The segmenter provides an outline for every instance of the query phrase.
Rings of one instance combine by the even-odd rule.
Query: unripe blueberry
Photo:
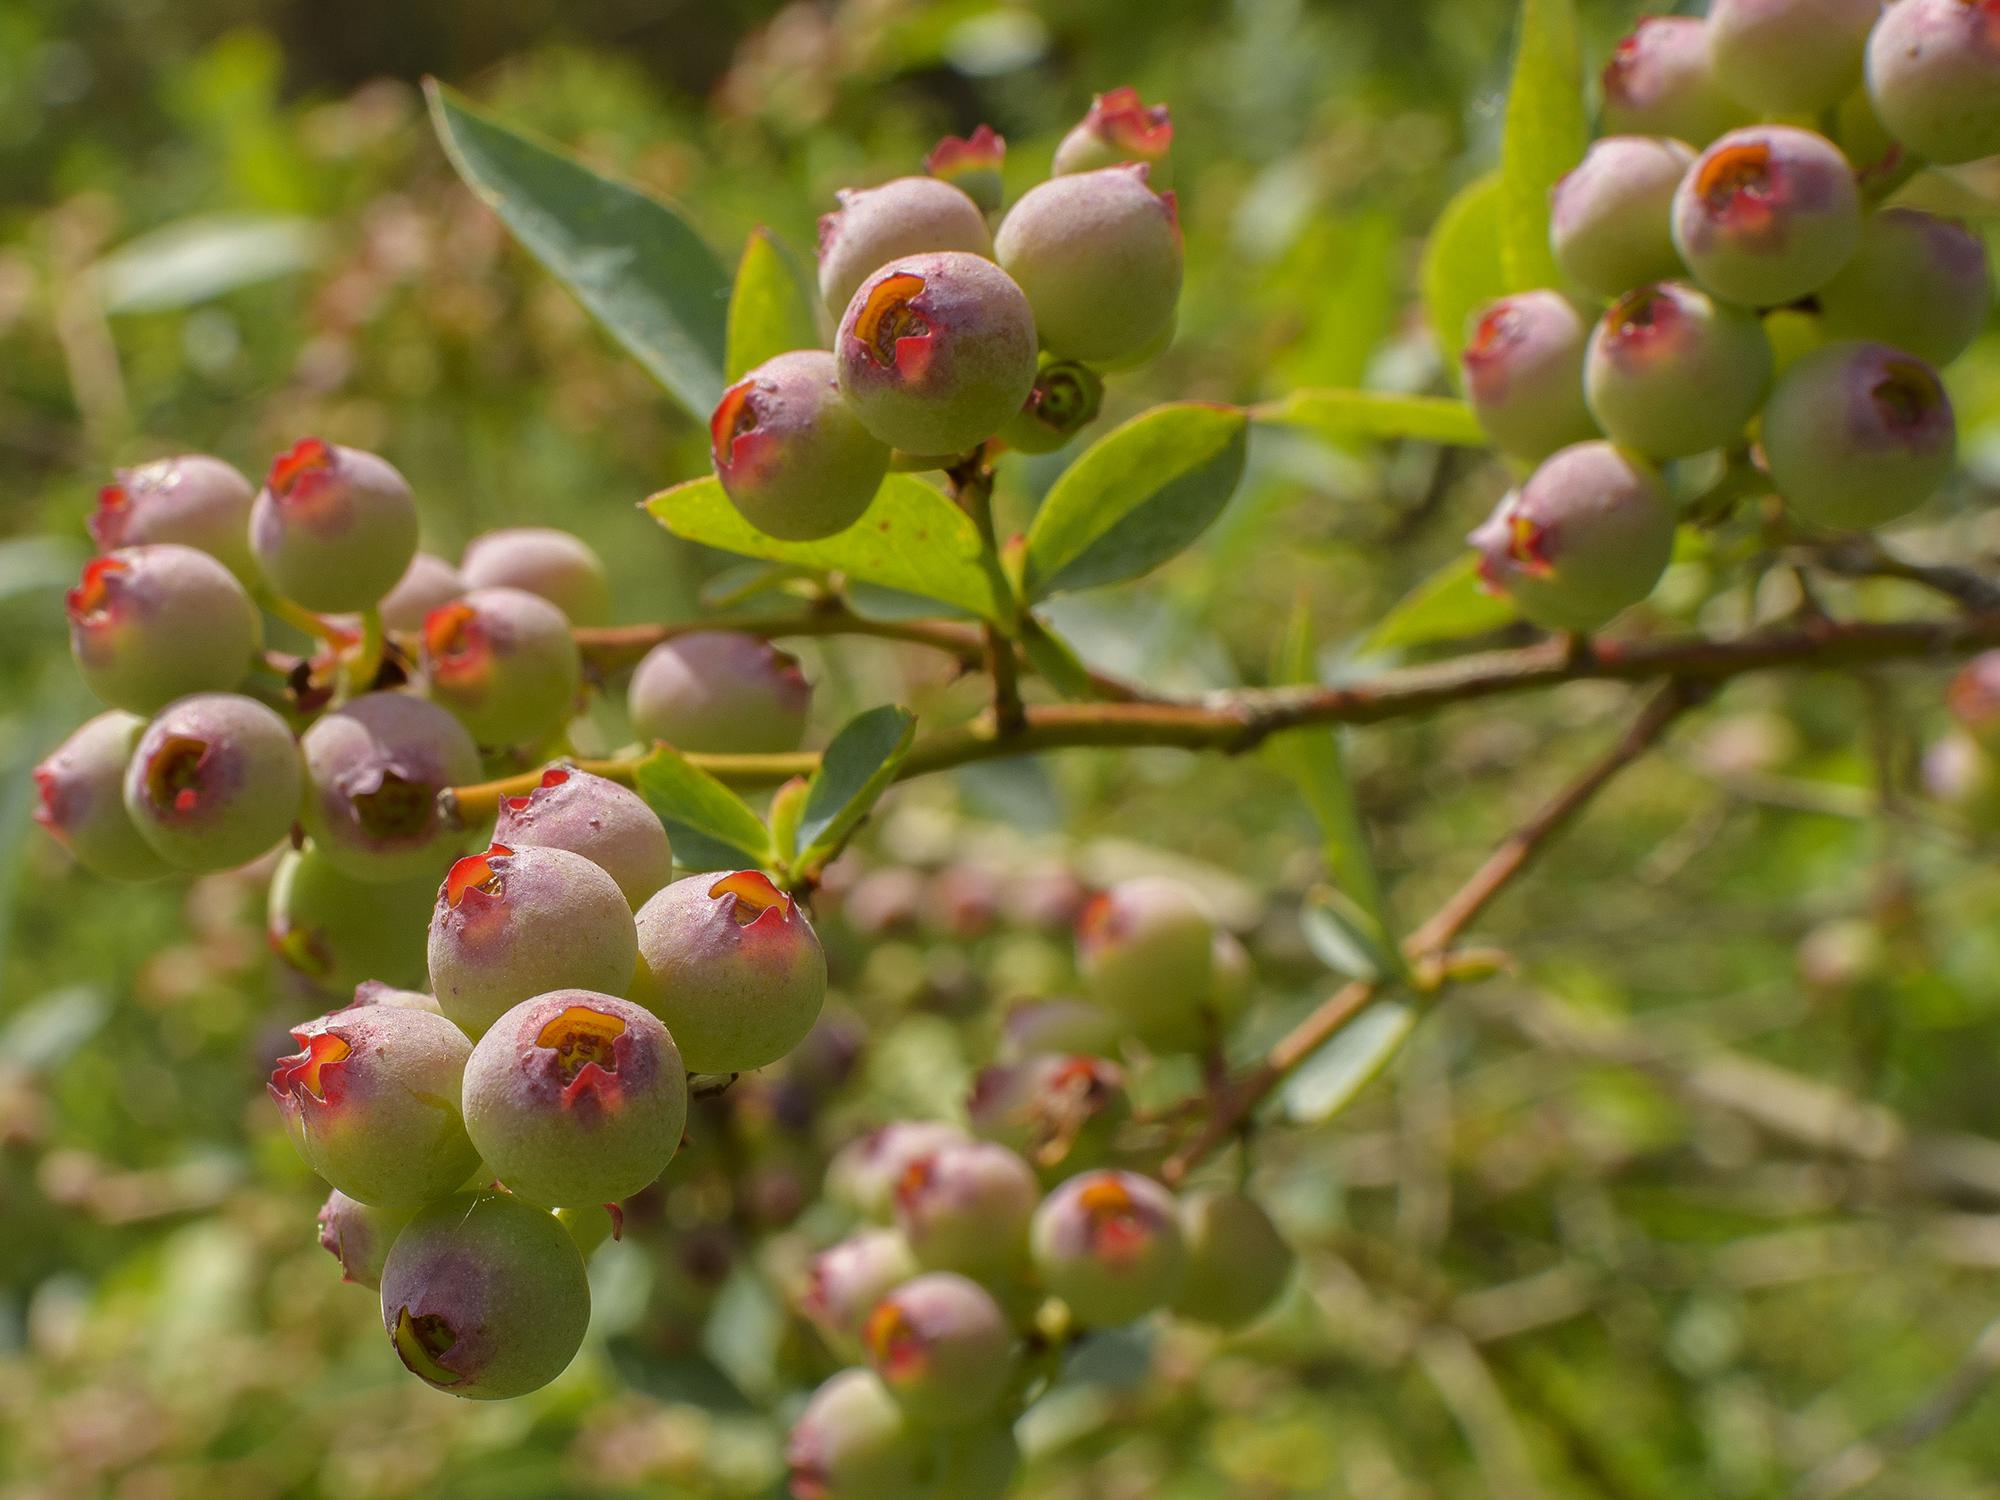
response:
[[[460,722],[436,704],[406,693],[384,691],[365,694],[323,715],[300,738],[309,788],[302,821],[327,859],[354,879],[404,881],[414,878],[435,879],[466,842],[465,834],[441,813],[438,798],[442,790],[478,780],[481,767],[477,748]]]
[[[956,1271],[978,1279],[1006,1277],[1018,1268],[1026,1252],[1028,1226],[1041,1192],[1031,1167],[1014,1152],[987,1141],[947,1144],[909,1160],[893,1189],[894,1218],[916,1260],[927,1269]]]
[[[859,519],[882,484],[889,462],[889,448],[866,429],[840,394],[834,355],[824,350],[797,350],[766,360],[727,389],[710,418],[711,456],[716,474],[733,505],[759,532],[788,541],[816,540],[843,531]]]
[[[155,716],[139,740],[125,774],[125,805],[142,837],[171,865],[190,871],[216,871],[249,863],[286,837],[299,813],[303,777],[298,749],[288,726],[275,712],[254,699],[226,693],[204,693],[178,699]]]
[[[383,1266],[393,1241],[416,1212],[415,1207],[388,1209],[365,1205],[333,1189],[317,1215],[319,1244],[339,1262],[343,1280],[379,1291]]]
[[[248,540],[248,524],[255,492],[249,481],[227,461],[191,453],[116,471],[114,482],[100,490],[97,506],[87,525],[99,552],[153,543],[175,543],[205,552],[224,564],[240,581],[249,582],[257,575]]]
[[[380,602],[378,608],[383,626],[391,631],[418,631],[430,611],[460,598],[469,586],[457,567],[435,554],[420,551],[414,555],[400,580]]]
[[[1246,1194],[1207,1188],[1188,1193],[1179,1201],[1179,1219],[1187,1254],[1185,1277],[1171,1307],[1177,1315],[1227,1328],[1247,1323],[1272,1306],[1290,1278],[1294,1255],[1263,1208]]]
[[[1683,457],[1728,445],[1742,433],[1771,386],[1774,358],[1761,322],[1754,313],[1719,303],[1689,286],[1668,282],[1633,290],[1612,303],[1593,333],[1586,363],[1585,388],[1590,410],[1611,440],[1653,458]]]
[[[791,1428],[785,1447],[790,1493],[798,1500],[931,1500],[925,1440],[913,1431],[905,1411],[871,1369],[850,1368],[833,1375],[817,1389]]]
[[[467,543],[459,566],[467,589],[510,587],[537,595],[558,607],[574,626],[604,625],[611,616],[611,589],[603,561],[578,535],[552,527],[517,527],[486,532]]]
[[[1551,249],[1564,274],[1596,295],[1614,298],[1633,288],[1685,274],[1671,234],[1674,193],[1696,157],[1692,149],[1680,141],[1661,137],[1613,136],[1595,141],[1580,164],[1557,183],[1551,200]]]
[[[1012,1006],[1004,1017],[999,1052],[1000,1057],[1020,1059],[1050,1052],[1106,1054],[1116,1049],[1123,1030],[1117,1018],[1081,999],[1057,998],[1025,1002]]]
[[[1094,898],[1085,908],[1077,924],[1078,965],[1090,998],[1117,1016],[1142,1039],[1164,1047],[1196,1046],[1203,1040],[1204,1018],[1212,1012],[1214,923],[1193,892],[1173,879],[1141,876],[1118,884]]]
[[[281,961],[325,991],[339,993],[372,978],[399,985],[422,982],[426,963],[426,921],[435,886],[428,876],[396,882],[357,881],[342,873],[316,844],[285,851],[273,875],[268,898],[267,929],[268,944]]]
[[[527,999],[567,988],[619,994],[631,984],[638,955],[632,912],[612,877],[583,857],[560,848],[514,848],[499,843],[453,863],[438,893],[429,931],[428,952],[432,987],[444,1014],[472,1036],[479,1037],[506,1012]]]
[[[1915,510],[1942,485],[1954,469],[1957,431],[1952,406],[1934,370],[1914,356],[1880,343],[1845,342],[1814,351],[1792,365],[1778,383],[1765,409],[1761,432],[1764,455],[1773,483],[1795,514],[1817,525],[1844,528],[1875,527]]]
[[[381,1304],[385,1328],[402,1363],[434,1388],[471,1399],[502,1399],[526,1394],[549,1383],[567,1367],[580,1346],[589,1321],[590,1295],[582,1257],[570,1234],[553,1215],[506,1194],[460,1194],[425,1207],[397,1237],[382,1272]]]
[[[1026,295],[1042,345],[1059,357],[1097,364],[1135,355],[1173,325],[1182,275],[1182,241],[1173,196],[1152,190],[1144,164],[1128,164],[1052,178],[1027,192],[1006,215],[995,238],[995,255]]]
[[[954,1500],[1002,1500],[1012,1492],[1022,1456],[1011,1423],[996,1419],[938,1435],[933,1441],[933,1495]]]
[[[997,434],[1008,447],[1027,454],[1050,453],[1062,448],[1099,416],[1103,387],[1101,377],[1087,366],[1071,361],[1045,361],[1037,372],[1035,381],[1020,411]]]
[[[499,1018],[475,1046],[464,1073],[463,1102],[466,1128],[481,1159],[516,1195],[545,1206],[577,1207],[623,1200],[643,1190],[659,1176],[679,1148],[688,1106],[685,1068],[673,1040],[655,1017],[626,1000],[569,988],[524,1001]]]
[[[876,1304],[897,1287],[916,1276],[919,1269],[900,1233],[892,1229],[869,1227],[813,1256],[799,1301],[799,1308],[843,1358],[862,1358],[862,1327]]]
[[[254,502],[250,524],[250,542],[266,579],[279,594],[313,611],[358,611],[377,605],[400,581],[417,550],[418,518],[412,491],[401,474],[377,455],[308,438],[274,459],[264,487]]]
[[[1095,96],[1086,116],[1063,137],[1054,154],[1052,169],[1056,176],[1093,171],[1132,162],[1146,163],[1152,184],[1162,190],[1171,186],[1169,154],[1174,137],[1168,105],[1145,106],[1136,87],[1123,86]]]
[[[1065,1301],[1080,1324],[1099,1327],[1126,1324],[1168,1304],[1181,1288],[1186,1257],[1174,1198],[1152,1179],[1123,1171],[1101,1170],[1071,1178],[1050,1194],[1034,1215],[1031,1240],[1035,1268],[1048,1291]]]
[[[1861,205],[1852,170],[1837,148],[1822,136],[1794,127],[1772,125],[1733,130],[1704,150],[1681,183],[1674,201],[1673,238],[1687,267],[1704,288],[1724,300],[1759,308],[1786,305],[1817,290],[1832,278],[1852,255],[1860,235]]]
[[[696,631],[672,637],[651,650],[635,670],[628,691],[628,711],[635,735],[664,741],[687,753],[775,753],[796,749],[804,736],[812,690],[796,660],[758,637],[727,631]]]
[[[890,261],[937,252],[959,252],[990,258],[993,242],[982,209],[964,190],[936,176],[899,178],[871,189],[848,189],[838,193],[839,207],[819,220],[818,285],[828,313],[839,319],[863,281]]]
[[[864,426],[880,441],[906,452],[943,455],[966,452],[994,434],[1016,414],[1032,386],[1036,367],[1036,321],[1021,287],[993,262],[967,253],[945,252],[897,258],[865,278],[845,310],[835,342],[839,388]]]
[[[1250,955],[1242,943],[1230,932],[1217,930],[1212,951],[1212,1004],[1218,1019],[1225,1025],[1236,1020],[1248,1009],[1255,990],[1256,972]]]
[[[234,688],[244,677],[262,640],[261,620],[247,593],[225,566],[206,553],[172,542],[116,550],[86,563],[79,584],[65,595],[72,652],[86,685],[109,706],[147,714],[185,693]]]
[[[1004,195],[1003,176],[1006,141],[988,125],[980,124],[969,137],[945,136],[926,156],[924,162],[927,173],[964,191],[984,213],[993,213],[1001,207]]]
[[[1542,464],[1519,489],[1510,492],[1469,540],[1480,555],[1479,572],[1487,589],[1508,596],[1528,619],[1548,630],[1595,631],[1651,593],[1671,557],[1675,519],[1673,506],[1657,473],[1638,456],[1609,443],[1593,442],[1566,448]]]
[[[172,868],[140,833],[122,797],[125,773],[145,726],[144,719],[113,709],[84,722],[37,766],[33,774],[37,794],[34,818],[86,868],[103,877],[123,881],[144,881],[167,874]]]
[[[795,902],[757,871],[691,876],[667,886],[646,902],[637,915],[639,970],[632,986],[632,996],[666,1022],[693,1073],[735,1073],[763,1067],[790,1052],[812,1028],[823,1004],[826,982],[825,957],[813,928]]]
[[[501,798],[493,839],[512,847],[555,847],[581,855],[609,874],[635,910],[670,881],[673,868],[668,836],[659,818],[635,792],[603,777],[560,764],[547,769],[531,792]]]
[[[1876,213],[1865,224],[1855,256],[1816,294],[1823,328],[1840,338],[1877,340],[1905,349],[1938,367],[1948,365],[1969,347],[1984,328],[1993,306],[1993,281],[1983,241],[1961,223],[1898,206]]]
[[[1956,814],[1975,832],[1988,837],[2000,829],[2000,763],[1991,751],[1968,733],[1949,733],[1927,749],[1920,769],[1926,793]]]
[[[1952,678],[1946,694],[1947,708],[1960,726],[1988,749],[2000,748],[2000,651],[1987,651],[1969,661]]]
[[[1706,22],[1712,64],[1717,80],[1741,105],[1758,114],[1811,115],[1840,103],[1860,83],[1863,57],[1871,31],[1882,12],[1881,0],[1712,0]]]
[[[368,1006],[337,1011],[290,1030],[301,1051],[278,1060],[267,1086],[304,1161],[333,1187],[364,1204],[388,1208],[420,1206],[454,1191],[479,1164],[459,1110],[462,1077],[472,1047],[464,1035],[445,1018],[415,1009]]]
[[[547,600],[523,590],[499,587],[473,590],[458,601],[430,611],[422,627],[422,662],[432,696],[455,714],[483,745],[515,745],[538,741],[562,727],[573,710],[581,682],[581,657],[565,615]]]
[[[1918,154],[1940,165],[1963,163],[2000,153],[2000,0],[1900,0],[1887,8],[1870,39],[1866,60],[1867,87],[1881,120],[1896,137]]]
[[[941,1121],[895,1121],[884,1125],[846,1144],[834,1155],[826,1174],[827,1197],[846,1204],[865,1218],[885,1223],[893,1217],[895,1190],[911,1163],[944,1147],[966,1143],[968,1138],[961,1129]]]
[[[1547,289],[1508,296],[1484,308],[1460,360],[1467,396],[1481,424],[1498,448],[1518,458],[1534,462],[1559,448],[1598,435],[1583,396],[1583,369],[1589,322],[1564,295]]]
[[[441,1015],[442,1011],[434,996],[422,991],[399,987],[380,980],[364,980],[355,985],[351,1005],[361,1007],[377,1005],[393,1008],[415,1009]]]
[[[1102,1160],[1119,1125],[1130,1116],[1123,1071],[1113,1062],[1086,1054],[1032,1056],[1018,1063],[989,1065],[977,1075],[966,1106],[973,1129],[981,1136],[1014,1149],[1043,1171],[1060,1167],[1066,1176]]]
[[[866,1316],[861,1333],[869,1364],[913,1418],[926,1425],[959,1426],[992,1414],[1011,1376],[1012,1335],[1006,1317],[992,1295],[970,1279],[952,1272],[931,1272],[912,1279],[883,1297]]]
[[[1651,16],[1641,19],[1630,34],[1619,42],[1603,74],[1605,133],[1672,137],[1700,146],[1747,120],[1749,114],[1723,90],[1713,71],[1704,21],[1696,17]]]

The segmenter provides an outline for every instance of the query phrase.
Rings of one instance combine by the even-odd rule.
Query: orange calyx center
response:
[[[563,785],[570,779],[570,770],[557,766],[545,770],[536,788],[527,793],[506,796],[501,799],[508,810],[518,813],[526,811],[533,803],[538,793]]]
[[[737,440],[756,429],[762,416],[754,400],[755,380],[745,378],[726,390],[712,415],[710,425],[712,458],[718,468],[728,468],[735,462]]]
[[[1671,293],[1662,287],[1643,287],[1627,293],[1612,305],[1605,319],[1614,340],[1622,345],[1647,344],[1680,322],[1681,309]]]
[[[78,584],[66,593],[65,601],[70,620],[82,625],[99,625],[110,618],[129,565],[120,559],[106,556],[94,558],[85,565]]]
[[[91,536],[100,548],[111,548],[119,544],[128,518],[131,504],[131,496],[124,482],[117,482],[102,487],[99,492],[96,507],[87,524]]]
[[[1750,142],[1715,150],[1700,169],[1694,186],[1711,213],[1722,215],[1741,211],[1749,205],[1761,205],[1770,198],[1772,189],[1771,150],[1762,143]]]
[[[586,1068],[594,1067],[609,1075],[617,1071],[615,1043],[627,1030],[627,1024],[619,1017],[585,1006],[570,1006],[546,1023],[536,1035],[536,1045],[556,1052],[556,1069],[564,1082],[575,1082]]]
[[[929,1363],[921,1335],[903,1307],[893,1300],[883,1300],[871,1311],[864,1325],[863,1338],[873,1362],[884,1375],[892,1379],[909,1379],[922,1374]]]
[[[1547,576],[1553,572],[1553,563],[1548,555],[1549,529],[1525,515],[1517,514],[1510,519],[1508,553],[1511,560],[1525,572],[1533,576]]]
[[[912,304],[925,288],[924,278],[903,271],[886,276],[873,287],[856,320],[854,334],[864,345],[873,359],[885,369],[897,366],[904,343],[926,339],[930,336],[930,325]]]
[[[1927,367],[1910,360],[1893,360],[1885,363],[1882,375],[1870,389],[1870,396],[1886,425],[1897,431],[1910,431],[1921,428],[1932,419],[1943,399],[1943,393],[1936,377]]]
[[[451,866],[444,884],[444,895],[448,905],[456,910],[474,892],[490,898],[498,898],[504,891],[507,860],[514,854],[511,847],[496,843],[483,853],[461,857]]]
[[[749,926],[761,920],[768,911],[788,912],[791,902],[764,874],[753,870],[744,870],[728,875],[711,886],[708,892],[710,899],[719,900],[726,895],[735,897],[730,914],[739,926]]]
[[[1480,319],[1466,350],[1467,358],[1475,362],[1493,361],[1518,342],[1523,332],[1523,319],[1518,309],[1510,304],[1503,304],[1488,312]]]
[[[59,829],[62,822],[58,806],[60,795],[60,779],[56,771],[46,765],[35,768],[32,775],[38,797],[32,815],[37,822],[53,833]]]
[[[164,739],[148,760],[146,768],[147,797],[154,807],[185,814],[197,811],[202,801],[203,773],[212,751],[208,741],[189,735],[172,735]]]
[[[928,1188],[935,1178],[937,1170],[934,1155],[926,1154],[914,1158],[906,1164],[894,1188],[894,1194],[898,1202],[906,1207],[918,1199]]]
[[[330,1080],[327,1070],[341,1064],[351,1055],[352,1049],[347,1041],[332,1032],[319,1032],[303,1038],[294,1037],[302,1042],[301,1052],[278,1060],[271,1079],[272,1091],[297,1098],[301,1090],[323,1104],[326,1100]]]
[[[307,437],[273,459],[266,482],[272,494],[281,500],[297,498],[310,489],[313,480],[332,469],[334,460],[331,448],[322,439]]]
[[[410,1370],[429,1383],[438,1386],[450,1386],[462,1383],[464,1377],[443,1364],[441,1359],[458,1342],[449,1322],[440,1314],[426,1314],[414,1317],[406,1304],[399,1310],[393,1341],[398,1355]]]
[[[422,628],[423,650],[433,666],[449,672],[462,671],[477,665],[484,652],[482,634],[478,626],[477,612],[473,606],[460,602],[439,606],[426,614]]]
[[[1096,1252],[1114,1259],[1129,1257],[1144,1245],[1150,1234],[1150,1227],[1131,1193],[1113,1177],[1089,1183],[1079,1192],[1078,1201],[1088,1220],[1091,1242]]]

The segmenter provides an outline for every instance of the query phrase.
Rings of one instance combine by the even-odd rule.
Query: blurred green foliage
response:
[[[413,479],[439,550],[489,526],[534,520],[577,529],[610,560],[622,619],[682,618],[741,575],[644,518],[636,502],[703,469],[705,439],[457,185],[423,121],[415,80],[433,71],[493,109],[682,204],[728,263],[756,225],[802,252],[837,186],[908,171],[935,137],[989,120],[1010,139],[1010,184],[1029,182],[1094,89],[1128,81],[1173,104],[1190,282],[1174,351],[1109,392],[1114,421],[1163,398],[1269,399],[1302,385],[1445,390],[1419,301],[1423,237],[1455,193],[1495,165],[1513,7],[1505,0],[1137,0],[555,3],[286,6],[240,0],[17,0],[0,10],[0,708],[0,1497],[771,1495],[783,1414],[830,1364],[782,1309],[781,1288],[823,1226],[807,1212],[824,1152],[861,1124],[906,1111],[953,1113],[1005,1002],[1067,984],[1067,944],[1023,919],[959,928],[943,875],[884,937],[829,918],[837,987],[864,1043],[858,1073],[794,1119],[800,1062],[697,1119],[696,1150],[596,1267],[598,1321],[578,1367],[539,1397],[488,1410],[416,1389],[386,1355],[369,1295],[336,1283],[308,1228],[317,1196],[258,1087],[286,1023],[311,1012],[264,960],[257,873],[137,890],[92,881],[30,830],[28,768],[88,707],[64,652],[57,593],[83,555],[81,519],[111,466],[185,448],[219,452],[249,469],[305,431],[385,452]],[[1275,1127],[1260,1138],[1255,1175],[1301,1248],[1306,1272],[1281,1314],[1227,1343],[1187,1332],[1098,1339],[1028,1425],[1035,1496],[1783,1496],[1799,1473],[1933,1392],[1996,1305],[2000,1192],[1953,1199],[1746,1121],[1686,1080],[1728,1048],[1893,1108],[1924,1133],[2000,1134],[2000,880],[1985,847],[1915,805],[1914,759],[1937,730],[1940,671],[1740,683],[1619,788],[1480,929],[1515,954],[1514,972],[1423,1023],[1403,1057],[1333,1128]],[[1458,549],[1507,477],[1491,462],[1260,430],[1247,484],[1202,544],[1155,576],[1051,611],[1092,662],[1174,689],[1256,679],[1297,598],[1337,672],[1369,625]],[[1169,861],[1193,871],[1252,940],[1265,980],[1245,1054],[1295,1020],[1333,981],[1306,949],[1298,911],[1322,872],[1311,816],[1276,765],[1149,752],[990,765],[895,793],[834,891],[851,911],[862,870],[1001,871],[1027,902],[1054,860],[1096,879]],[[1424,912],[1622,721],[1623,693],[1590,684],[1354,735],[1348,754],[1394,911]],[[1965,558],[2000,546],[2000,348],[1990,336],[1956,377],[1972,477],[1906,531],[1913,553]],[[969,690],[870,642],[810,651],[820,739],[871,703],[963,712]],[[1687,555],[1650,608],[1658,621],[1725,627],[1786,607],[1788,578],[1747,547]],[[1995,1496],[2000,1450],[1991,1396],[1876,1485],[1882,1496]],[[1634,1041],[1651,1072],[1523,1037],[1531,1002]],[[1024,462],[999,497],[1004,532],[1023,530],[1063,458]],[[1828,601],[1858,615],[1915,608],[1899,584],[1866,584]],[[1633,9],[1586,6],[1585,55],[1601,56]]]

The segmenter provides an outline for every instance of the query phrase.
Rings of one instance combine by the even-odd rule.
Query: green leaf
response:
[[[1501,262],[1501,183],[1497,172],[1473,181],[1451,200],[1434,226],[1424,253],[1421,277],[1424,302],[1433,335],[1454,384],[1460,380],[1459,362],[1474,312],[1507,292],[1508,284]]]
[[[1403,1001],[1376,1000],[1301,1065],[1286,1082],[1279,1097],[1286,1117],[1294,1123],[1317,1124],[1336,1116],[1385,1067],[1414,1029],[1418,1011]]]
[[[506,127],[433,80],[426,83],[434,127],[455,169],[545,267],[564,283],[617,340],[690,412],[705,418],[722,392],[729,280],[725,267],[676,210],[632,187],[606,179],[574,159]]]
[[[675,536],[742,555],[824,571],[838,571],[850,578],[925,597],[997,623],[1009,617],[1004,582],[986,558],[974,522],[938,490],[910,475],[890,474],[862,517],[845,531],[813,542],[788,542],[769,537],[744,521],[713,476],[692,480],[651,497],[644,508]]]
[[[805,777],[796,777],[782,785],[773,793],[768,814],[772,847],[779,862],[789,871],[795,864],[799,848],[799,825],[811,783]]]
[[[324,244],[321,229],[312,220],[287,215],[217,214],[183,218],[124,243],[97,262],[93,272],[105,312],[116,314],[156,312],[191,307],[242,288],[307,270],[318,260]]]
[[[1308,947],[1321,962],[1346,977],[1380,981],[1396,976],[1403,967],[1396,955],[1386,949],[1378,923],[1341,891],[1329,886],[1318,886],[1309,891],[1300,912],[1301,930]]]
[[[726,376],[732,381],[768,359],[791,350],[817,348],[820,342],[814,307],[797,261],[766,227],[752,230],[737,270],[727,309]]]
[[[1264,751],[1299,787],[1321,829],[1325,861],[1340,889],[1352,900],[1354,924],[1361,932],[1363,943],[1392,974],[1401,969],[1377,871],[1347,769],[1342,731],[1335,727],[1306,727],[1274,735]],[[1318,682],[1309,618],[1302,604],[1295,608],[1277,653],[1272,676],[1277,683],[1306,684]]]
[[[1123,424],[1090,447],[1055,481],[1036,516],[1027,540],[1025,587],[1030,598],[1130,580],[1147,572],[1189,546],[1222,510],[1241,478],[1246,458],[1248,417],[1241,409],[1198,403],[1159,406]]]
[[[1516,291],[1563,284],[1549,245],[1550,193],[1557,181],[1580,161],[1589,141],[1589,124],[1585,109],[1575,0],[1522,0],[1516,56],[1505,115],[1502,148],[1501,251],[1508,289]]]
[[[900,707],[885,705],[863,713],[847,723],[828,745],[810,783],[797,830],[799,866],[808,868],[831,858],[842,847],[893,780],[914,740],[916,717]]]
[[[772,860],[771,836],[753,810],[720,781],[694,765],[669,746],[660,745],[635,768],[634,787],[667,826],[676,863],[696,871],[767,866]]]
[[[1505,598],[1487,593],[1480,585],[1477,555],[1467,551],[1428,577],[1390,608],[1355,648],[1358,655],[1374,655],[1411,646],[1466,638],[1501,628],[1517,618],[1515,607]]]
[[[1096,697],[1087,667],[1069,644],[1051,631],[1040,621],[1030,616],[1023,623],[1020,639],[1022,647],[1037,672],[1066,699],[1075,701]]]
[[[1253,413],[1259,421],[1302,428],[1335,442],[1354,438],[1409,439],[1456,446],[1485,447],[1490,442],[1467,403],[1451,398],[1356,390],[1304,389]]]

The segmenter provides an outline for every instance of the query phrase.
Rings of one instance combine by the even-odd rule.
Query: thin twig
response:
[[[1969,611],[1988,612],[2000,609],[2000,586],[1968,568],[1948,565],[1917,564],[1898,557],[1870,537],[1857,537],[1811,550],[1810,560],[1827,572],[1854,578],[1892,578],[1916,584],[1951,599]]]

